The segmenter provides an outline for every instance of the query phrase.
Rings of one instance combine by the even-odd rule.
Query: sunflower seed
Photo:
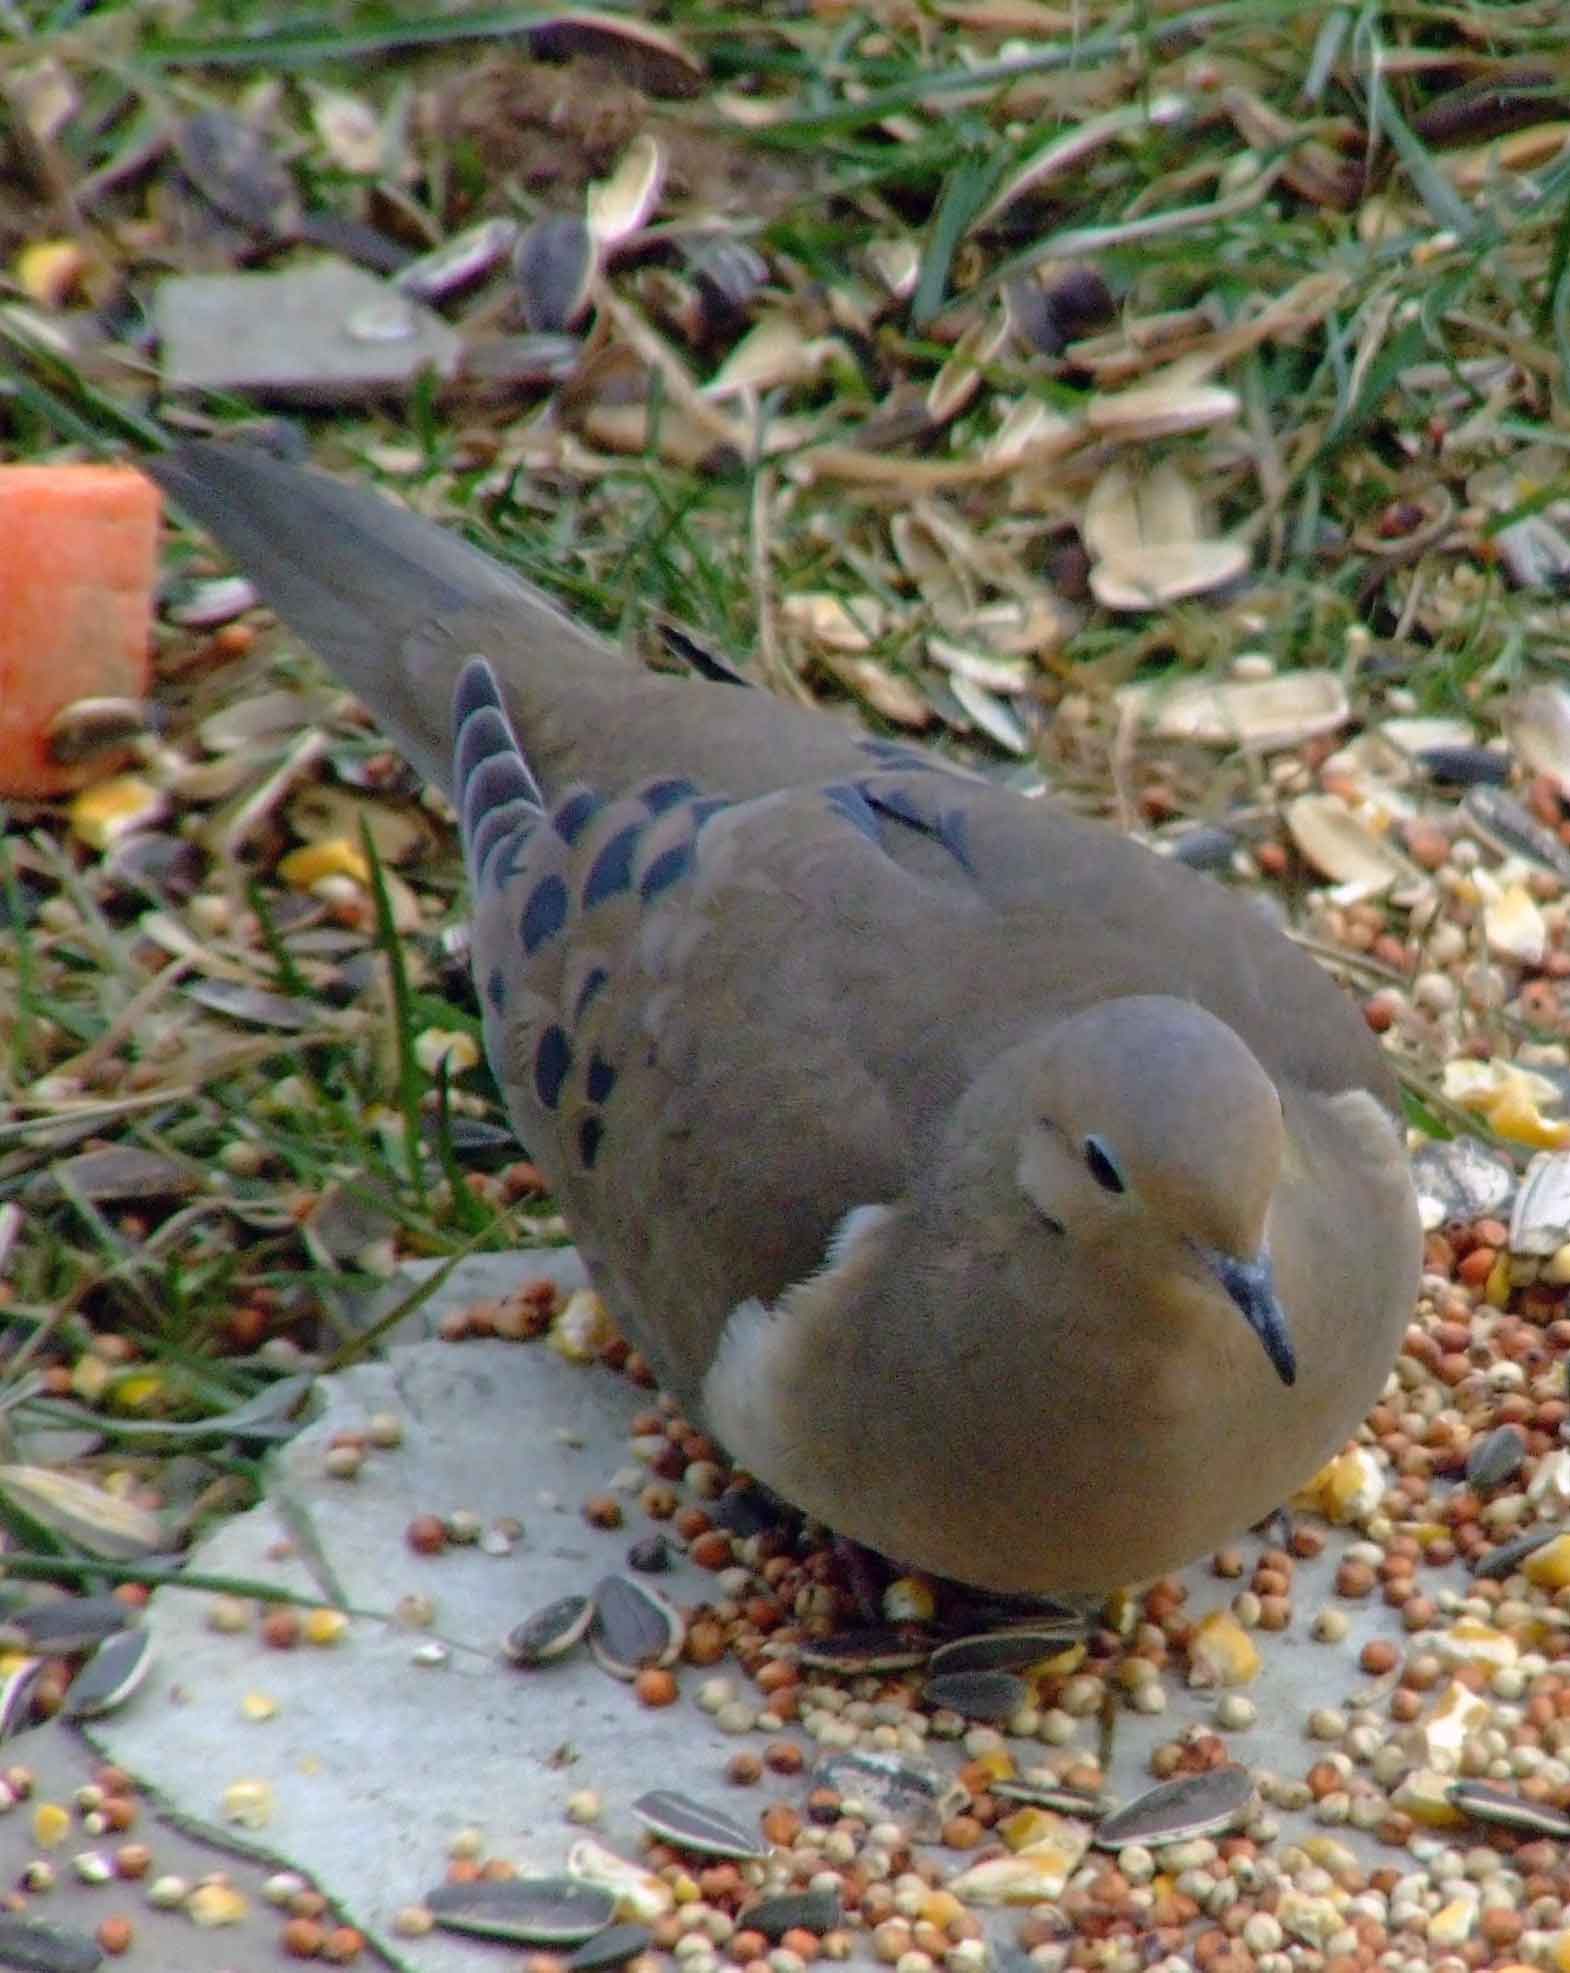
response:
[[[44,1669],[45,1660],[41,1658],[25,1658],[0,1679],[0,1743],[32,1725],[31,1710],[35,1687]]]
[[[592,237],[605,249],[616,245],[648,223],[659,201],[665,173],[665,148],[647,131],[634,138],[608,178],[592,183],[587,190],[585,202],[587,224]]]
[[[601,1666],[619,1678],[632,1680],[642,1668],[672,1665],[680,1654],[686,1635],[685,1623],[673,1603],[646,1582],[614,1574],[600,1581],[593,1594],[593,1615],[589,1633],[591,1648]]]
[[[46,743],[52,759],[59,764],[76,764],[125,745],[147,729],[147,709],[142,701],[120,697],[79,698],[62,707],[46,728]]]
[[[679,1848],[701,1854],[739,1860],[759,1860],[768,1854],[766,1847],[729,1816],[673,1791],[653,1790],[632,1803],[632,1811],[658,1836]]]
[[[1506,706],[1501,722],[1516,754],[1529,772],[1550,776],[1562,795],[1570,785],[1570,696],[1561,685],[1537,685]]]
[[[126,1629],[128,1611],[125,1603],[112,1595],[88,1597],[65,1597],[45,1603],[28,1606],[12,1614],[7,1621],[24,1634],[29,1645],[44,1653],[63,1656],[96,1644]]]
[[[1382,834],[1376,832],[1335,793],[1312,793],[1296,797],[1285,806],[1285,821],[1299,851],[1314,869],[1337,885],[1348,887],[1348,898],[1368,899],[1415,875],[1415,866]]]
[[[1101,1795],[1060,1784],[1017,1780],[1000,1780],[989,1784],[989,1792],[1001,1798],[1094,1820],[1106,1813],[1106,1798]]]
[[[1266,751],[1292,746],[1335,730],[1352,717],[1345,686],[1338,675],[1328,670],[1301,670],[1279,677],[1215,682],[1204,678],[1126,686],[1117,693],[1118,708],[1133,711],[1156,737],[1223,747],[1238,746]]]
[[[392,279],[393,287],[421,302],[431,303],[446,299],[483,278],[514,250],[521,231],[516,221],[498,217],[467,229],[449,241],[405,265]]]
[[[1433,1231],[1450,1222],[1463,1223],[1508,1212],[1517,1181],[1516,1169],[1507,1158],[1467,1136],[1445,1142],[1425,1144],[1413,1158],[1413,1177],[1424,1231]],[[1519,1251],[1512,1240],[1511,1252]]]
[[[580,56],[613,69],[621,80],[654,96],[690,97],[698,93],[706,79],[703,64],[677,38],[657,26],[618,14],[587,9],[573,9],[547,13],[526,35],[531,53],[541,59],[566,61]]]
[[[928,1679],[923,1687],[922,1698],[925,1704],[954,1711],[967,1718],[994,1723],[1006,1722],[1030,1700],[1030,1686],[1007,1670],[954,1671]]]
[[[139,1628],[125,1630],[103,1643],[71,1685],[61,1711],[67,1719],[93,1718],[110,1712],[124,1703],[139,1686],[152,1664],[151,1635]]]
[[[1196,1775],[1185,1776],[1157,1785],[1100,1823],[1092,1839],[1097,1848],[1114,1850],[1137,1844],[1151,1848],[1218,1832],[1234,1823],[1244,1812],[1254,1792],[1253,1778],[1247,1769],[1231,1763]]]
[[[191,584],[165,602],[161,613],[167,621],[185,628],[214,629],[229,623],[256,606],[259,598],[255,585],[244,577],[231,576],[204,580]]]
[[[1462,804],[1462,813],[1471,832],[1502,856],[1518,855],[1546,869],[1565,881],[1570,881],[1570,853],[1551,830],[1536,821],[1519,801],[1502,789],[1478,785],[1470,789]]]
[[[72,1475],[35,1465],[0,1465],[0,1489],[18,1509],[97,1556],[110,1560],[129,1560],[156,1553],[166,1545],[166,1535],[157,1516]]]
[[[1506,1424],[1485,1435],[1469,1449],[1465,1469],[1466,1483],[1475,1489],[1493,1488],[1509,1480],[1519,1471],[1527,1450],[1525,1435],[1518,1426]]]
[[[441,1926],[450,1930],[511,1942],[550,1945],[575,1945],[595,1936],[611,1923],[616,1907],[615,1895],[603,1888],[563,1875],[459,1884],[443,1883],[434,1888],[423,1900]]]
[[[534,333],[560,333],[576,322],[586,305],[597,258],[594,239],[586,222],[576,215],[549,215],[534,223],[520,239],[514,255],[514,271],[528,328]]]
[[[1505,1788],[1477,1779],[1468,1778],[1453,1783],[1447,1790],[1449,1800],[1465,1814],[1478,1821],[1515,1830],[1547,1836],[1561,1841],[1570,1838],[1570,1816],[1547,1805],[1529,1800]]]
[[[798,1928],[817,1935],[833,1930],[839,1924],[842,1913],[841,1897],[836,1889],[825,1889],[786,1892],[762,1898],[736,1915],[738,1925],[759,1933],[776,1945],[788,1931]]]
[[[1105,440],[1142,443],[1234,420],[1242,410],[1239,396],[1225,387],[1199,380],[1171,377],[1091,398],[1085,409],[1088,429]]]
[[[594,1617],[595,1605],[593,1599],[579,1595],[561,1598],[549,1604],[509,1632],[504,1647],[506,1655],[513,1663],[526,1668],[538,1667],[565,1655],[584,1638]]]
[[[94,1940],[84,1934],[64,1930],[7,1912],[0,1914],[0,1965],[17,1973],[92,1973],[103,1964],[103,1955]]]
[[[1557,1538],[1562,1531],[1557,1528],[1542,1528],[1491,1549],[1473,1565],[1472,1575],[1483,1580],[1502,1580],[1513,1574],[1522,1562],[1538,1550]]]
[[[632,1921],[610,1925],[577,1947],[565,1962],[569,1973],[600,1973],[600,1969],[616,1967],[652,1948],[654,1934],[647,1926]]]
[[[1500,749],[1470,745],[1457,746],[1438,745],[1423,749],[1417,757],[1430,778],[1441,785],[1464,787],[1479,785],[1503,786],[1509,779],[1511,763],[1509,754]]]
[[[1508,1251],[1513,1255],[1548,1258],[1570,1239],[1570,1155],[1562,1153],[1540,1153],[1531,1160],[1514,1202],[1509,1228]]]
[[[950,1674],[1016,1671],[1057,1655],[1084,1638],[1084,1627],[1076,1622],[1057,1627],[1022,1627],[955,1639],[938,1646],[930,1656],[929,1672],[933,1678]]]
[[[799,1646],[797,1660],[810,1668],[854,1675],[905,1670],[925,1663],[934,1647],[930,1637],[906,1629],[896,1630],[873,1627],[843,1630],[830,1637]]]
[[[688,264],[711,313],[728,319],[741,315],[769,279],[769,265],[751,244],[719,234],[705,239],[688,251]]]
[[[1230,831],[1217,825],[1183,825],[1180,835],[1154,844],[1158,851],[1191,868],[1207,871],[1225,870],[1230,868],[1240,846],[1238,837]]]

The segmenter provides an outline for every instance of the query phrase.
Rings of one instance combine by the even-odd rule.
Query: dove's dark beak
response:
[[[1202,1257],[1216,1275],[1227,1294],[1260,1341],[1271,1364],[1284,1385],[1294,1385],[1296,1374],[1295,1356],[1285,1312],[1276,1293],[1273,1269],[1268,1252],[1262,1251],[1253,1261],[1243,1261],[1213,1248],[1201,1248]]]

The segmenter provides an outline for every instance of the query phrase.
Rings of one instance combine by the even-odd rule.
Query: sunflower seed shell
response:
[[[102,1643],[72,1684],[61,1711],[67,1719],[91,1718],[109,1713],[126,1702],[144,1679],[152,1663],[151,1635],[143,1629],[128,1629]]]
[[[595,1603],[590,1597],[578,1595],[561,1598],[546,1606],[510,1631],[503,1646],[510,1662],[525,1668],[539,1667],[567,1654],[584,1638],[595,1615]]]
[[[768,1852],[746,1829],[723,1813],[673,1791],[657,1790],[645,1794],[632,1803],[632,1811],[660,1838],[680,1848],[700,1854],[738,1860],[762,1859]]]
[[[563,1875],[461,1884],[442,1883],[423,1900],[440,1925],[446,1929],[509,1942],[546,1945],[579,1944],[605,1929],[615,1915],[616,1897],[604,1889]]]
[[[591,1647],[598,1662],[614,1676],[631,1681],[642,1668],[669,1666],[677,1660],[685,1641],[686,1625],[673,1603],[648,1583],[623,1574],[605,1577],[593,1592],[593,1615],[589,1633]]]
[[[1116,1850],[1135,1844],[1151,1847],[1179,1842],[1224,1830],[1242,1815],[1254,1793],[1253,1777],[1245,1768],[1231,1763],[1200,1774],[1185,1776],[1158,1785],[1099,1823],[1092,1840],[1099,1849]]]

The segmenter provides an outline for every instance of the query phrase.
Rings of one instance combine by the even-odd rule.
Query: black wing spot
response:
[[[486,1001],[492,1010],[499,1015],[504,1012],[507,998],[507,983],[503,969],[498,966],[492,968],[487,978],[485,990]]]
[[[646,869],[639,884],[639,896],[642,901],[647,902],[682,879],[691,866],[693,852],[691,842],[674,845],[657,856]]]
[[[715,796],[698,799],[692,803],[691,813],[695,830],[699,828],[713,815],[734,805],[732,798]]]
[[[612,1092],[617,1079],[617,1070],[597,1052],[591,1057],[585,1080],[585,1089],[588,1100],[596,1104],[603,1104]]]
[[[556,832],[563,842],[569,845],[573,844],[586,825],[604,806],[603,799],[591,789],[580,789],[566,797],[553,813],[552,820]]]
[[[962,808],[952,808],[943,811],[938,818],[938,836],[944,846],[967,873],[974,877],[976,873],[969,849],[968,816]]]
[[[585,881],[581,903],[588,909],[630,888],[633,857],[646,825],[640,823],[630,825],[611,838],[598,854]]]
[[[875,785],[859,784],[871,808],[880,814],[940,844],[969,875],[975,875],[968,848],[965,815],[958,807],[935,812],[925,809],[909,791],[897,785]]]
[[[853,784],[839,784],[828,787],[824,792],[830,808],[866,838],[876,844],[879,840],[877,819],[862,790]]]
[[[672,777],[650,783],[639,791],[640,797],[651,816],[658,816],[677,804],[697,794],[696,785],[687,778]]]
[[[574,1024],[580,1023],[586,1011],[600,991],[609,983],[609,972],[602,966],[595,965],[586,976],[581,984],[573,1014]]]
[[[536,1093],[541,1104],[548,1109],[555,1109],[559,1102],[563,1085],[572,1065],[572,1047],[566,1032],[558,1025],[553,1024],[544,1030],[536,1047],[534,1059],[534,1081]]]
[[[568,892],[564,881],[559,874],[552,873],[535,886],[528,898],[521,919],[520,932],[525,954],[532,955],[542,945],[561,931],[565,923],[568,909]]]
[[[583,1119],[579,1126],[578,1141],[581,1163],[586,1170],[592,1170],[596,1162],[604,1134],[604,1123],[599,1117],[591,1116]]]

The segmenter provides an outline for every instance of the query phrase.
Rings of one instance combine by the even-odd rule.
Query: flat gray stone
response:
[[[727,1760],[759,1737],[725,1735],[693,1700],[701,1681],[725,1676],[749,1705],[758,1697],[734,1666],[679,1670],[682,1698],[667,1709],[648,1711],[584,1651],[536,1672],[515,1669],[499,1650],[509,1629],[556,1598],[590,1590],[651,1527],[634,1504],[627,1424],[650,1398],[604,1369],[567,1364],[544,1343],[416,1342],[323,1382],[324,1414],[274,1459],[268,1500],[210,1534],[189,1559],[192,1571],[268,1581],[316,1594],[324,1572],[359,1615],[337,1647],[268,1651],[254,1632],[220,1636],[207,1627],[208,1592],[164,1589],[148,1610],[160,1660],[124,1711],[92,1724],[93,1741],[190,1817],[221,1823],[224,1789],[237,1780],[266,1780],[276,1803],[267,1828],[243,1833],[310,1877],[401,1966],[418,1973],[474,1973],[496,1965],[496,1947],[440,1933],[412,1942],[393,1935],[393,1915],[441,1881],[455,1832],[477,1826],[488,1851],[533,1872],[560,1872],[585,1834],[634,1859],[643,1836],[630,1804],[651,1788],[685,1791],[751,1827],[771,1800],[802,1801],[805,1775],[738,1789],[723,1778]],[[1378,1598],[1346,1605],[1350,1634],[1336,1645],[1311,1640],[1311,1613],[1332,1600],[1331,1577],[1352,1535],[1336,1529],[1320,1559],[1297,1565],[1291,1630],[1257,1638],[1264,1669],[1247,1691],[1258,1722],[1224,1737],[1233,1760],[1300,1779],[1323,1751],[1304,1732],[1309,1710],[1383,1700],[1356,1664],[1363,1643],[1376,1635],[1405,1646],[1399,1615]],[[1125,1803],[1148,1788],[1151,1749],[1214,1721],[1217,1693],[1188,1688],[1168,1674],[1159,1716],[1119,1712],[1109,1794]],[[413,1329],[547,1273],[570,1288],[583,1272],[566,1250],[466,1260],[410,1322]],[[414,1556],[403,1537],[412,1516],[457,1510],[522,1519],[526,1533],[508,1557],[459,1546],[433,1559]],[[327,1478],[322,1461],[335,1433],[362,1428],[377,1411],[396,1411],[405,1426],[402,1447],[371,1453],[355,1482]],[[437,1601],[436,1633],[454,1648],[442,1668],[413,1662],[423,1638],[387,1620],[403,1593],[423,1590]],[[1186,1573],[1191,1620],[1226,1606],[1239,1588],[1200,1563]],[[681,1561],[654,1582],[679,1605],[714,1599],[716,1578]],[[586,1495],[624,1486],[628,1523],[615,1533],[589,1527],[578,1510]],[[568,1797],[585,1788],[603,1797],[602,1823],[587,1831],[566,1820]],[[1403,1860],[1352,1829],[1328,1831],[1369,1860]],[[1323,1832],[1308,1816],[1281,1815],[1284,1842]],[[986,1914],[990,1937],[1013,1941],[1018,1912]],[[945,1768],[963,1763],[962,1744],[930,1742],[930,1758]],[[244,1702],[261,1692],[277,1703],[272,1720],[248,1720]],[[1022,1765],[1044,1764],[1054,1750],[1011,1742]],[[932,1850],[950,1876],[967,1867],[963,1854]],[[1097,1722],[1084,1720],[1074,1744],[1093,1753]],[[823,1752],[792,1728],[813,1763]]]
[[[290,403],[329,405],[357,403],[406,392],[427,369],[446,379],[457,368],[462,340],[441,318],[390,283],[346,262],[328,259],[279,272],[173,276],[161,282],[154,295],[154,323],[161,344],[163,383],[172,391],[228,392]]]

